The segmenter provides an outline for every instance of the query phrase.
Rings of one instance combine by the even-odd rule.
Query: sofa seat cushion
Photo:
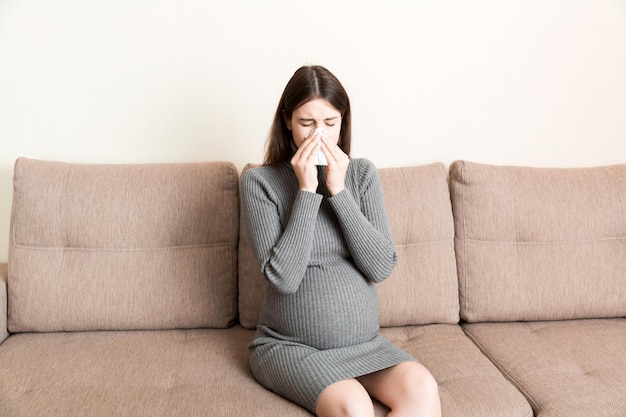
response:
[[[0,415],[19,417],[54,415],[67,417],[116,415],[157,417],[164,416],[198,417],[203,416],[311,416],[307,411],[268,391],[256,382],[249,371],[246,346],[255,332],[236,326],[229,329],[59,333],[27,333],[11,335],[0,348]],[[439,381],[444,413],[447,417],[530,417],[532,413],[526,400],[479,351],[455,324],[386,328],[382,332],[397,344],[423,361]],[[376,417],[387,416],[387,408],[376,402]]]
[[[308,412],[266,390],[253,379],[248,367],[246,346],[253,336],[253,332],[237,326],[228,329],[186,330],[20,334],[11,335],[0,347],[0,415],[13,417],[74,416],[198,417],[203,416],[309,416]]]
[[[531,407],[523,396],[479,350],[465,335],[459,325],[438,325],[383,328],[381,332],[396,344],[421,361],[433,374],[439,385],[443,416],[451,417],[532,417]]]
[[[537,417],[611,417],[626,416],[626,319],[589,319],[565,321],[502,323],[481,323],[464,325],[466,332],[487,356],[491,358],[528,398]]]

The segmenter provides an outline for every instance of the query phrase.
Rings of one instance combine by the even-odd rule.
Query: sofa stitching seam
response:
[[[231,247],[231,242],[224,242],[204,244],[185,245],[158,247],[121,247],[117,248],[113,247],[87,247],[83,248],[77,247],[72,247],[54,246],[46,247],[23,245],[13,242],[13,247],[17,249],[30,250],[55,251],[93,252],[103,251],[104,252],[119,252],[160,251],[175,250],[198,249],[216,247]]]
[[[479,350],[483,355],[486,358],[498,369],[505,379],[521,393],[526,399],[529,404],[533,410],[539,410],[540,408],[536,402],[528,393],[524,388],[520,386],[518,382],[502,367],[489,355],[487,351],[479,341],[463,326],[460,326],[465,334],[473,343]]]

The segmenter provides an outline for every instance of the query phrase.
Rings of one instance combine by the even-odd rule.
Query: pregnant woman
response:
[[[389,416],[440,417],[441,413],[437,383],[423,365],[379,333],[377,284],[389,276],[397,260],[376,168],[369,160],[350,158],[351,119],[349,98],[344,88],[332,73],[320,66],[306,66],[297,70],[289,81],[280,99],[269,135],[264,164],[242,174],[242,203],[248,233],[262,271],[268,283],[255,337],[250,346],[250,364],[254,377],[268,389],[306,408],[319,416],[374,416],[372,396],[390,408]]]

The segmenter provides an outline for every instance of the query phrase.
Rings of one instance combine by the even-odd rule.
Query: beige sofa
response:
[[[305,416],[311,414],[257,385],[248,369],[246,344],[252,339],[264,286],[239,219],[239,174],[233,164],[223,162],[139,165],[87,165],[20,159],[16,162],[8,264],[0,266],[0,416]],[[429,366],[439,383],[444,417],[625,417],[626,409],[626,165],[583,169],[549,169],[490,166],[458,161],[448,170],[441,164],[379,170],[400,262],[390,278],[379,286],[381,332]],[[377,416],[386,416],[386,407],[376,403]]]

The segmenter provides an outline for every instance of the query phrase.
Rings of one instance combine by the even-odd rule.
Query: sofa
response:
[[[120,165],[67,163],[19,158],[15,164],[8,264],[0,265],[0,417],[63,416],[308,416],[308,412],[260,386],[253,378],[247,362],[247,345],[252,339],[265,284],[251,250],[239,209],[239,171],[230,162]],[[442,163],[379,170],[399,261],[391,276],[379,285],[381,333],[422,361],[438,381],[444,417],[626,417],[626,165],[585,168],[543,168],[499,166],[457,161],[447,167]],[[385,416],[389,410],[376,401],[376,416]]]

